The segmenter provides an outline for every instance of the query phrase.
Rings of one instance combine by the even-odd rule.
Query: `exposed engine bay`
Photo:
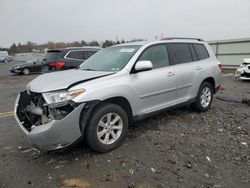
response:
[[[250,80],[250,59],[244,59],[244,63],[241,64],[239,68],[238,67],[235,73],[235,78],[238,78],[242,80]]]
[[[26,130],[30,132],[32,130],[33,126],[37,126],[42,125],[48,123],[53,120],[59,120],[65,117],[77,107],[77,104],[71,101],[69,101],[66,103],[51,106],[46,103],[42,95],[43,94],[31,92],[28,93],[26,90],[20,93],[20,96],[19,101],[17,105],[16,113],[20,121],[25,128]]]

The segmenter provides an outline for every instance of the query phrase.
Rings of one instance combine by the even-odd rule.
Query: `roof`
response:
[[[132,45],[130,46],[134,45],[137,46],[141,46],[146,44],[150,42],[148,41],[141,41],[137,42],[131,42],[114,45],[117,46],[125,46]]]
[[[102,48],[101,47],[89,46],[84,46],[82,47],[71,47],[63,48],[49,49],[48,52],[57,52],[62,51],[77,50],[84,50],[82,49],[91,50],[101,50]]]
[[[81,47],[68,47],[64,49],[103,49],[101,47],[97,46],[83,46]]]
[[[200,38],[194,38],[180,37],[166,37],[168,38],[164,38],[160,40],[186,40],[197,41],[204,42],[204,40]]]

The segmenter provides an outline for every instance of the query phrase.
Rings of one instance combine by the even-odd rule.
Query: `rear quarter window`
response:
[[[209,56],[208,52],[206,48],[203,44],[193,44],[195,50],[199,61],[200,60],[201,60],[209,58]]]
[[[188,44],[186,43],[171,43],[168,45],[171,51],[173,62],[175,64],[180,64],[190,62],[194,61],[193,60],[192,55]]]

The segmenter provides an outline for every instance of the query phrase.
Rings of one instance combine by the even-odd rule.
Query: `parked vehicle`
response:
[[[9,57],[8,51],[0,51],[0,63],[10,63],[8,62],[12,61],[12,57],[10,55]]]
[[[10,68],[10,72],[12,73],[16,73],[26,75],[28,75],[32,73],[35,73],[48,72],[48,65],[47,65],[45,60],[41,59],[35,59],[37,60],[32,60],[25,62],[27,63],[17,64],[15,65]]]
[[[27,134],[33,144],[42,150],[49,151],[66,148],[81,139],[84,138],[91,149],[100,152],[107,152],[121,145],[127,136],[128,128],[130,122],[142,119],[151,116],[164,110],[168,110],[182,105],[191,104],[193,108],[199,112],[206,112],[210,107],[213,100],[213,94],[218,91],[222,81],[221,65],[216,58],[212,50],[207,43],[200,39],[180,39],[170,38],[162,41],[130,43],[118,45],[102,50],[82,64],[79,69],[58,72],[45,74],[38,77],[29,83],[26,91],[22,91],[17,97],[15,105],[15,117],[22,130]]]
[[[241,64],[239,68],[238,67],[235,73],[235,78],[238,78],[242,80],[250,80],[250,59],[244,59],[244,63]]]
[[[17,73],[25,75],[28,75],[32,73],[39,73],[43,72],[43,73],[51,71],[64,70],[76,68],[91,56],[100,50],[102,48],[94,47],[81,47],[79,48],[73,47],[69,48],[49,50],[48,51],[43,59],[33,60],[28,61],[25,63],[16,65],[11,67],[10,70],[11,73]]]
[[[76,68],[80,65],[91,56],[95,54],[97,52],[101,50],[101,48],[99,47],[72,47],[68,48],[48,50],[46,55],[45,58],[46,62],[49,66],[49,70],[64,70]]]

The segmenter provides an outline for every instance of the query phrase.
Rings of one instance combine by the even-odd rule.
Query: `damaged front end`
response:
[[[244,63],[243,62],[237,70],[236,70],[235,74],[235,78],[238,78],[242,80],[250,80],[250,59],[246,59],[245,58]]]
[[[46,124],[52,121],[53,120],[59,120],[64,118],[65,117],[74,110],[77,106],[76,104],[72,102],[68,102],[68,103],[56,106],[54,104],[54,106],[46,104],[45,100],[43,99],[42,94],[30,92],[30,94],[27,93],[27,91],[24,91],[20,93],[20,97],[18,102],[17,111],[17,115],[20,121],[23,122],[23,125],[28,132],[29,132],[34,128],[41,125]]]
[[[41,93],[36,93],[32,92],[22,91],[18,96],[15,105],[15,116],[19,124],[23,131],[27,134],[31,141],[34,145],[43,150],[53,150],[63,148],[71,144],[75,141],[82,136],[79,126],[79,120],[81,112],[85,104],[83,103],[76,103],[72,101],[67,101],[67,102],[55,105],[48,105],[45,101]]]

